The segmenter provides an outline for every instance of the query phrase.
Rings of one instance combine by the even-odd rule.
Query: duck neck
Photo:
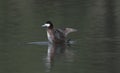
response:
[[[54,37],[53,30],[54,29],[47,29],[47,35],[49,42],[53,42]]]

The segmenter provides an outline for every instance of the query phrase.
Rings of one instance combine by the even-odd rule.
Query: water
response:
[[[61,0],[49,0],[51,1],[43,0],[9,0],[10,1],[5,0],[1,0],[0,3],[0,33],[1,31],[0,38],[0,73],[47,73],[45,72],[52,73],[118,73],[120,72],[119,67],[120,69],[120,49],[119,51],[120,45],[119,47],[120,41],[120,37],[119,33],[120,29],[119,20],[120,16],[119,13],[119,7],[120,1],[118,0]],[[42,29],[41,26],[45,22],[49,20],[52,21],[57,28],[71,27],[76,29],[79,31],[69,34],[68,37],[69,38],[76,42],[75,43],[71,45],[67,46],[67,45],[54,45],[50,45],[46,42],[43,41],[47,41],[46,33],[45,29]],[[58,48],[52,54],[48,53],[55,48]]]

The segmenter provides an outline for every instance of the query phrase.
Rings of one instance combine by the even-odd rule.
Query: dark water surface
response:
[[[120,18],[120,1],[118,0],[48,0],[1,0],[0,3],[0,58],[0,73],[47,73],[45,72],[54,73],[120,73]],[[44,45],[49,43],[45,42],[41,42],[43,41],[47,41],[46,33],[45,29],[41,29],[41,25],[48,20],[51,20],[55,25],[55,27],[63,28],[64,27],[69,27],[76,28],[78,31],[69,35],[68,38],[71,38],[75,43],[71,45],[67,46],[68,45]],[[57,49],[55,51],[51,53],[55,48]]]

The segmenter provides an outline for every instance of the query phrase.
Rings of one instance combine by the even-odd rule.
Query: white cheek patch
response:
[[[44,26],[49,27],[51,25],[47,23],[45,24],[44,25]]]

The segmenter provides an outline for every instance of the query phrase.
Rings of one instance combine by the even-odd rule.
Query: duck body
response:
[[[47,35],[49,42],[54,43],[60,43],[65,42],[65,38],[66,38],[64,33],[63,33],[60,31],[56,29],[47,29]]]
[[[48,21],[43,25],[41,26],[44,27],[47,29],[47,37],[50,43],[65,43],[66,42],[66,38],[68,34],[68,33],[76,31],[76,30],[71,28],[59,29],[55,29],[53,26],[52,22]]]

